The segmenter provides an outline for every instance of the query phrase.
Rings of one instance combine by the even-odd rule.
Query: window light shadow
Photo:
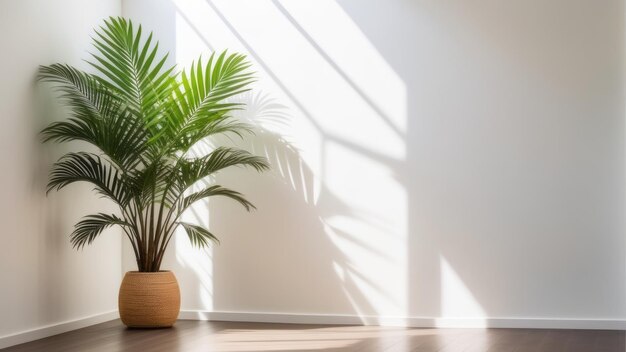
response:
[[[256,136],[246,148],[269,159],[273,169],[268,176],[261,176],[255,186],[256,203],[272,199],[265,208],[261,202],[258,212],[247,216],[261,233],[244,233],[252,228],[223,221],[223,216],[239,210],[218,200],[210,200],[207,210],[195,212],[198,221],[211,221],[210,226],[224,241],[213,258],[213,308],[246,310],[260,302],[271,311],[279,312],[290,307],[275,305],[275,296],[306,295],[320,285],[326,289],[309,302],[309,310],[318,312],[342,310],[346,313],[370,317],[382,314],[405,315],[404,284],[406,267],[403,229],[406,225],[402,207],[407,200],[403,197],[400,153],[393,152],[391,156],[368,145],[362,145],[318,123],[318,118],[296,94],[255,50],[215,2],[205,0],[206,5],[247,52],[260,69],[260,75],[274,84],[295,110],[286,114],[280,105],[263,95],[250,95],[242,97],[250,108],[244,118],[257,124]],[[361,105],[391,131],[390,138],[403,140],[402,133],[377,104],[349,78],[313,38],[299,26],[294,29],[301,39],[320,59],[320,64],[327,66],[354,96],[361,100]],[[294,122],[294,111],[315,129],[320,147],[318,155],[312,155],[309,147],[304,152],[308,154],[304,158],[298,148],[299,138],[288,133]],[[353,192],[337,175],[354,173],[355,168],[361,168],[366,178],[371,178],[372,189]],[[398,215],[391,218],[379,208],[359,200],[368,193],[377,198],[395,197],[393,207],[399,207]],[[233,301],[237,296],[219,290],[229,285],[233,288],[241,285],[255,287],[259,292],[249,302]],[[234,171],[226,171],[215,177],[216,182],[244,190],[252,186]],[[176,2],[180,25],[191,28],[189,32],[203,37],[192,21],[192,17],[182,2]],[[253,250],[264,247],[264,243],[275,243],[284,248],[284,253],[271,259]],[[293,28],[298,23],[279,2],[273,2],[271,10]],[[306,273],[284,285],[282,275],[289,275],[288,262],[307,269]],[[270,219],[278,219],[286,217],[281,223],[269,223]],[[394,188],[385,190],[390,177]],[[329,184],[329,180],[338,180],[337,185]],[[293,213],[298,218],[289,219]],[[253,275],[259,271],[261,278]]]

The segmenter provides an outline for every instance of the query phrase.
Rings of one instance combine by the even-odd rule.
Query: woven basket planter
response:
[[[121,284],[118,303],[120,316],[123,323],[128,327],[143,328],[150,328],[171,327],[175,322],[178,316],[180,308],[180,293],[178,283],[173,273],[169,271],[153,272],[135,272],[131,271],[126,273]]]

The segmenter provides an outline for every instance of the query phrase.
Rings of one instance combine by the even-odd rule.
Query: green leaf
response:
[[[125,226],[129,226],[129,224],[115,215],[111,214],[97,213],[99,214],[85,216],[83,219],[76,224],[74,230],[70,236],[70,240],[74,248],[81,249],[85,244],[90,244],[107,228],[116,225]]]
[[[98,156],[90,153],[79,152],[77,153],[69,153],[63,156],[58,162],[53,165],[50,175],[47,192],[54,190],[59,190],[70,184],[77,182],[87,182],[93,184],[98,193],[114,201],[121,206],[126,206],[132,193],[122,175],[114,166],[106,162]]]
[[[219,134],[233,134],[243,138],[246,133],[253,133],[250,126],[233,118],[233,112],[245,108],[233,97],[249,90],[254,78],[245,55],[223,52],[211,54],[206,60],[200,58],[192,63],[189,70],[179,73],[175,66],[168,65],[168,54],[161,52],[153,34],[148,34],[129,20],[119,17],[110,17],[97,29],[93,39],[94,51],[89,63],[95,68],[96,74],[87,73],[68,65],[56,64],[40,67],[38,79],[53,88],[68,116],[50,124],[41,132],[44,142],[84,141],[98,149],[94,152],[72,152],[61,157],[51,169],[47,191],[59,190],[75,182],[88,182],[98,194],[110,199],[120,207],[120,216],[101,214],[91,215],[81,220],[72,233],[72,244],[78,248],[90,243],[108,226],[121,225],[134,248],[139,271],[158,271],[162,258],[176,227],[183,225],[194,245],[205,246],[217,238],[201,226],[177,222],[184,210],[196,201],[214,196],[229,197],[249,210],[255,208],[241,193],[218,185],[206,185],[204,189],[191,194],[186,194],[192,185],[223,169],[234,166],[247,167],[262,171],[269,169],[268,160],[240,149],[219,147],[204,157],[188,159],[188,151],[201,140]]]
[[[56,65],[41,67],[39,71],[39,80],[57,84],[56,89],[62,93],[62,98],[71,110],[73,116],[66,120],[52,123],[41,132],[45,141],[52,140],[62,142],[76,140],[81,140],[89,143],[97,147],[107,154],[111,160],[123,167],[134,163],[143,150],[147,136],[147,132],[140,120],[122,106],[121,101],[105,86],[95,77],[67,65]]]
[[[260,172],[269,169],[269,165],[264,157],[255,156],[246,151],[234,148],[220,147],[203,157],[190,160],[181,160],[177,166],[180,171],[180,184],[185,188],[189,187],[198,181],[216,172],[228,167],[236,166],[251,167]]]
[[[252,209],[256,209],[253,204],[244,198],[243,194],[233,190],[223,187],[219,185],[214,185],[200,191],[191,194],[183,199],[183,209],[186,209],[194,203],[202,199],[214,196],[224,196],[234,200],[241,204],[248,212]]]
[[[95,61],[89,63],[107,78],[109,83],[122,97],[124,101],[132,111],[145,120],[146,124],[154,126],[154,121],[163,118],[163,109],[172,92],[172,85],[166,82],[172,77],[173,67],[163,68],[167,59],[167,54],[159,56],[158,43],[152,43],[152,33],[142,43],[141,27],[134,33],[132,21],[119,18],[110,18],[97,34],[93,44],[98,51],[92,54]],[[151,134],[158,134],[158,128],[151,130]]]
[[[203,247],[207,247],[211,241],[219,243],[218,237],[216,237],[207,230],[201,226],[184,222],[178,222],[177,224],[181,225],[185,230],[192,244],[193,245],[201,248]]]

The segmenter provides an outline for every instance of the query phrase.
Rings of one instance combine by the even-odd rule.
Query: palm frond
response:
[[[227,197],[236,201],[239,203],[248,211],[252,209],[256,209],[254,205],[250,202],[244,198],[243,194],[239,192],[223,187],[219,185],[215,185],[204,189],[200,191],[195,192],[187,196],[183,199],[182,206],[183,211],[196,202],[202,199],[214,196],[222,196]]]
[[[249,90],[247,86],[254,81],[253,73],[248,71],[250,64],[245,60],[245,56],[240,54],[229,54],[225,51],[216,57],[215,52],[210,56],[207,64],[203,66],[201,58],[197,64],[193,63],[189,71],[183,71],[181,75],[182,84],[174,91],[179,98],[182,115],[188,119],[192,119],[204,114],[221,110],[231,110],[240,105],[233,103],[225,103],[225,99]]]
[[[93,184],[98,193],[114,201],[121,206],[125,206],[133,195],[119,171],[112,165],[108,163],[97,155],[83,152],[65,154],[58,162],[53,165],[50,175],[47,192],[54,190],[59,190],[70,184],[77,182],[87,182]]]
[[[99,148],[113,161],[122,166],[129,166],[128,163],[135,163],[142,153],[147,137],[147,133],[141,121],[137,119],[124,108],[119,99],[93,76],[67,65],[54,65],[40,67],[39,78],[42,81],[57,83],[57,89],[63,92],[62,98],[66,101],[73,114],[69,119],[52,123],[41,132],[45,141],[53,140],[59,142],[81,140],[89,143]]]
[[[204,115],[199,118],[189,120],[179,131],[177,136],[173,137],[172,141],[176,141],[172,145],[173,149],[180,151],[182,153],[186,153],[197,143],[213,135],[220,134],[233,134],[243,139],[245,133],[254,134],[252,127],[248,124],[234,120],[229,116],[225,115],[225,112],[215,112],[214,115],[221,115],[219,116],[210,116]]]
[[[101,118],[115,114],[121,106],[120,100],[108,89],[101,83],[98,77],[84,72],[69,65],[57,64],[46,66],[41,66],[39,69],[37,79],[41,82],[57,83],[56,89],[62,93],[62,97],[79,117],[87,119],[96,118]]]
[[[219,243],[219,239],[212,234],[204,228],[198,225],[192,224],[185,222],[177,222],[177,224],[183,227],[187,234],[193,246],[204,247],[208,246],[211,241]]]
[[[168,55],[158,55],[158,43],[152,43],[152,32],[144,41],[142,35],[142,29],[140,25],[135,32],[131,21],[121,18],[110,18],[96,33],[94,44],[99,53],[92,53],[94,61],[89,63],[107,78],[103,81],[118,92],[125,100],[132,110],[142,117],[154,134],[158,133],[159,120],[163,118],[162,106],[176,86],[173,71],[175,66],[165,67]]]
[[[166,160],[161,159],[151,162],[148,166],[142,169],[133,170],[128,176],[128,185],[132,188],[132,192],[135,197],[135,201],[144,208],[148,207],[148,203],[152,202],[156,202],[163,198],[163,194],[168,186],[168,181],[174,171],[173,166]],[[170,200],[166,197],[165,201]],[[172,204],[171,200],[168,204]]]
[[[227,131],[238,133],[251,130],[243,124],[230,124],[223,120],[230,119],[229,112],[242,108],[242,104],[226,102],[226,99],[249,90],[249,86],[254,80],[253,73],[248,71],[250,65],[242,54],[229,54],[225,51],[217,56],[213,52],[205,66],[200,58],[197,64],[193,62],[189,71],[183,71],[180,76],[182,84],[178,85],[174,91],[176,98],[171,105],[166,137],[180,142],[175,145],[180,149],[185,151],[201,138],[211,135],[210,131],[203,131],[201,127],[213,124],[228,127]]]
[[[264,157],[257,156],[241,149],[226,147],[219,147],[204,157],[188,160],[181,160],[178,166],[180,173],[180,182],[186,188],[192,185],[196,182],[221,170],[228,167],[237,166],[251,167],[259,172],[269,169],[269,165],[267,161]]]
[[[70,237],[70,241],[74,248],[80,249],[87,244],[91,244],[106,228],[117,225],[124,226],[129,226],[128,223],[115,215],[111,214],[97,213],[99,214],[85,216],[82,220],[77,223]]]
[[[240,149],[219,147],[204,157],[188,159],[189,152],[199,141],[217,134],[233,134],[241,137],[253,131],[250,126],[233,118],[233,112],[245,106],[230,98],[249,90],[254,78],[245,55],[223,52],[211,55],[205,63],[201,58],[186,71],[179,73],[167,64],[167,54],[161,55],[152,33],[144,37],[141,27],[124,18],[109,18],[96,32],[93,39],[95,50],[89,63],[97,70],[96,74],[87,73],[68,65],[56,64],[39,68],[39,81],[53,84],[69,113],[66,119],[52,123],[42,131],[44,142],[84,141],[98,148],[101,153],[74,152],[65,154],[52,166],[47,191],[59,190],[75,182],[91,183],[97,193],[114,201],[120,208],[121,216],[103,214],[89,215],[78,223],[71,236],[72,245],[78,248],[90,243],[108,226],[120,225],[131,242],[140,271],[159,271],[164,252],[177,226],[183,227],[194,245],[202,247],[218,239],[201,226],[178,221],[182,213],[194,202],[213,196],[222,196],[235,200],[248,210],[255,208],[241,193],[218,185],[207,186],[201,190],[187,195],[188,189],[197,182],[225,168],[233,166],[250,167],[260,172],[269,169],[268,160]]]

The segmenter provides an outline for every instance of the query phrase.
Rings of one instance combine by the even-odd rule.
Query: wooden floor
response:
[[[357,351],[362,352],[385,351],[416,351],[475,351],[520,352],[524,351],[543,352],[625,352],[625,331],[510,329],[428,329],[358,326],[332,326],[190,321],[179,321],[173,329],[145,330],[127,329],[116,320],[2,350],[4,352],[29,352],[33,351],[60,352],[87,351],[91,352],[134,351],[150,352],[159,351],[183,351],[188,352],[203,351]]]

